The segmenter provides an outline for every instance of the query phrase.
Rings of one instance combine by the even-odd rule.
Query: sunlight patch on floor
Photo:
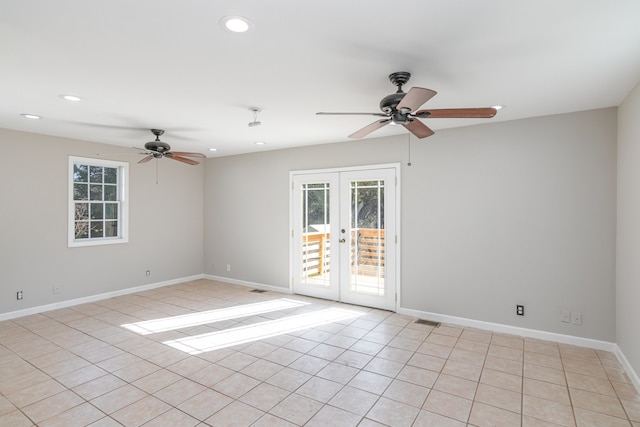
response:
[[[164,344],[193,355],[277,336],[323,325],[355,318],[364,315],[364,312],[339,308],[330,308],[317,311],[254,324],[196,336],[167,341]]]
[[[238,318],[251,316],[281,310],[301,307],[310,304],[308,303],[285,298],[252,304],[242,305],[196,313],[138,322],[123,325],[121,326],[139,334],[144,335],[180,329]]]

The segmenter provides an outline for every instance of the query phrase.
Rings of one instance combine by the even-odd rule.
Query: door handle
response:
[[[343,238],[338,241],[341,243],[345,243],[346,241],[347,240]]]

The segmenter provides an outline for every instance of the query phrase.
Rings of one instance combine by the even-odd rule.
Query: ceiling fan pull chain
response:
[[[410,167],[412,165],[411,160],[411,133],[409,132],[407,133],[408,137],[408,161],[407,166],[409,166]]]

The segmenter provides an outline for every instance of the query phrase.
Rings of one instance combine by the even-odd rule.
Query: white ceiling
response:
[[[375,120],[375,116],[315,116],[318,111],[377,112],[380,99],[396,90],[386,77],[393,71],[410,71],[413,76],[404,89],[419,86],[439,92],[427,105],[431,108],[505,106],[492,121],[500,121],[619,105],[640,78],[640,0],[544,0],[530,1],[498,0],[406,0],[397,2],[374,0],[134,0],[0,0],[0,127],[132,147],[153,139],[149,127],[166,129],[163,139],[175,150],[204,152],[209,157],[347,140],[347,135]],[[222,30],[218,20],[227,15],[247,16],[256,26],[252,32],[237,35]],[[485,122],[483,120],[425,119],[434,130]],[[369,137],[405,133],[405,128],[388,126]],[[247,127],[253,116],[249,108],[259,106],[261,126]],[[74,103],[60,99],[61,94],[77,95],[84,100]],[[41,114],[42,120],[26,120],[21,113]]]

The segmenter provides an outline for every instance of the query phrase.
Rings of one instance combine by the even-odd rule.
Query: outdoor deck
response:
[[[377,295],[384,293],[385,253],[384,247],[385,243],[384,229],[358,229],[351,232],[351,285],[356,291]],[[302,258],[303,266],[302,270],[303,276],[309,284],[328,285],[331,271],[330,258],[331,250],[330,233],[308,233],[303,235],[303,251]]]

